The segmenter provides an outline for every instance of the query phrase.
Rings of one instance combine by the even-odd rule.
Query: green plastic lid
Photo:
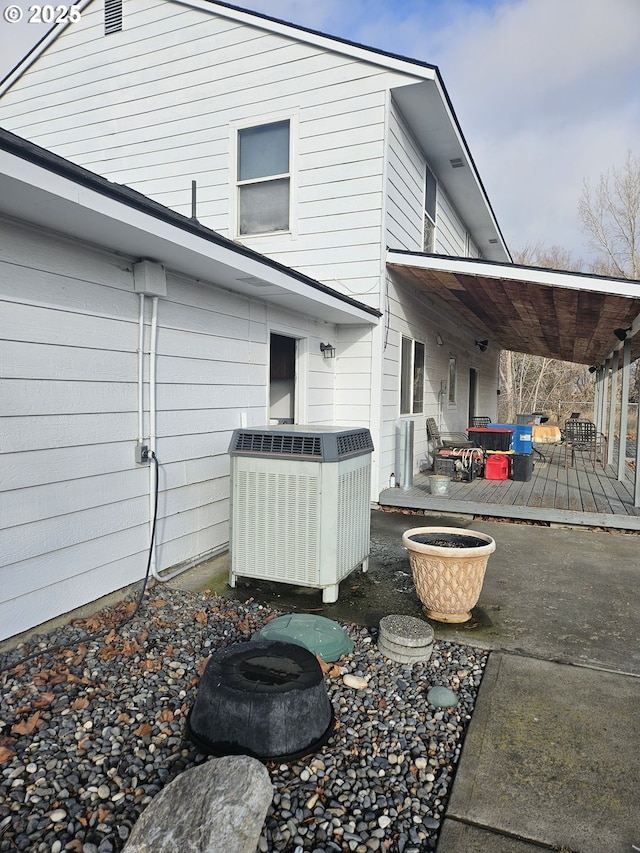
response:
[[[332,620],[321,616],[309,614],[287,614],[270,621],[251,638],[253,639],[270,640],[288,642],[304,647],[327,662],[337,661],[341,656],[348,654],[353,650],[354,645],[347,635],[342,627]]]

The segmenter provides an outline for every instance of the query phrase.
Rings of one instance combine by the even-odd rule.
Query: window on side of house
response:
[[[237,175],[238,197],[238,234],[243,235],[288,231],[290,226],[290,121],[286,120],[238,130],[238,164]]]
[[[423,252],[435,252],[436,218],[437,184],[435,177],[429,168],[425,167],[425,191],[423,245]]]
[[[423,412],[424,406],[424,378],[425,344],[403,336],[402,340],[401,365],[400,414],[418,414]]]
[[[455,406],[457,398],[457,358],[454,356],[450,356],[449,361],[448,393],[448,403]]]

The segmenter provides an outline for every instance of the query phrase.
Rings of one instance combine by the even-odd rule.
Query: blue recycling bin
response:
[[[532,443],[533,425],[511,424],[505,424],[489,423],[489,428],[509,429],[513,431],[510,449],[517,454],[532,454]]]

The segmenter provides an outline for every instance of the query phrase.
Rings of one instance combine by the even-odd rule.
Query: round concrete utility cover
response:
[[[272,620],[265,625],[260,631],[255,634],[253,639],[270,640],[292,643],[304,647],[327,662],[337,661],[340,657],[351,653],[354,646],[342,627],[332,620],[321,616],[310,614],[288,614]]]
[[[382,617],[379,627],[378,648],[381,653],[391,660],[402,663],[409,664],[428,661],[432,654],[434,643],[434,631],[428,623],[410,616],[394,615]]]
[[[434,643],[434,630],[427,622],[414,617],[398,615],[384,616],[380,621],[380,631],[388,640],[408,648],[421,649]]]

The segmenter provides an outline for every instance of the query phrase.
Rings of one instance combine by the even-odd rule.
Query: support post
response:
[[[613,466],[616,426],[617,383],[619,367],[619,354],[616,350],[613,356],[611,382],[611,395],[609,417],[608,441],[607,454],[607,464]]]
[[[621,398],[620,429],[618,459],[618,474],[617,479],[623,482],[626,472],[626,444],[628,413],[630,378],[630,359],[631,339],[627,338],[624,342],[622,350],[623,354]]]

